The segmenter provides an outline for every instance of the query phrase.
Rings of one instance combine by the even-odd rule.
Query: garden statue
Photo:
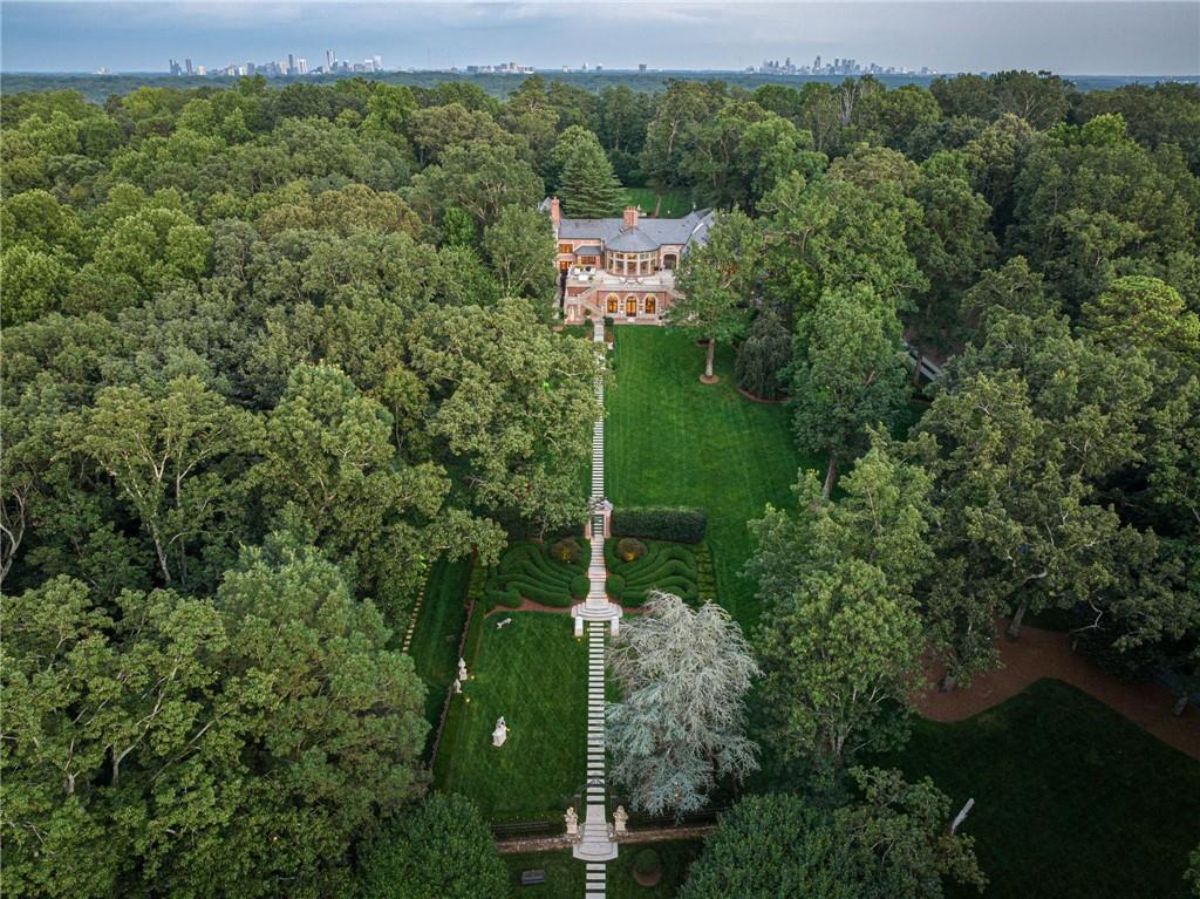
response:
[[[461,656],[458,662],[458,678],[460,681],[464,681],[468,679],[468,673],[464,659]]]
[[[453,683],[453,689],[455,694],[462,694],[462,683],[460,679],[456,678]]]
[[[507,727],[503,715],[498,719],[492,734],[493,744],[494,747],[499,747],[503,745],[507,738]]]
[[[567,810],[564,816],[566,829],[567,836],[575,836],[578,832],[578,817],[575,808],[571,805]]]
[[[622,805],[618,805],[613,815],[615,833],[620,834],[626,832],[626,826],[628,818],[628,814]]]

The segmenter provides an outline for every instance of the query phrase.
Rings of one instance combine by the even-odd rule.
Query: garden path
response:
[[[606,515],[603,510],[604,498],[604,396],[603,373],[599,372],[595,382],[595,393],[600,411],[593,430],[592,479],[590,523],[591,556],[588,570],[589,588],[587,598],[572,609],[575,619],[575,633],[581,636],[585,628],[588,642],[587,743],[585,810],[579,841],[574,846],[572,854],[586,864],[585,899],[603,899],[606,895],[606,863],[618,856],[617,844],[613,841],[607,818],[606,789],[606,746],[604,728],[605,704],[605,627],[610,621],[615,634],[621,612],[620,607],[608,600],[606,590],[607,572],[604,557]],[[606,347],[603,320],[595,320],[593,327],[593,340],[601,354]]]
[[[1025,625],[1018,640],[996,637],[1002,667],[975,677],[970,686],[943,693],[935,686],[943,671],[931,666],[926,672],[930,686],[913,697],[914,708],[925,718],[941,722],[962,721],[1001,703],[1039,679],[1052,678],[1066,682],[1110,707],[1163,742],[1200,761],[1200,709],[1190,705],[1182,715],[1171,714],[1175,698],[1163,685],[1155,683],[1128,683],[1102,671],[1082,656],[1072,651],[1069,635]],[[1004,626],[996,629],[1003,635]]]

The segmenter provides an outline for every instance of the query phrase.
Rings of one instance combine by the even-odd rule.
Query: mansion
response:
[[[678,293],[674,281],[674,269],[691,246],[705,244],[713,218],[712,210],[695,211],[680,219],[642,218],[635,207],[627,207],[622,218],[574,219],[562,217],[558,198],[550,198],[540,207],[550,215],[557,246],[557,255],[564,317],[567,324],[581,324],[589,317],[612,317],[616,323],[660,324]]]

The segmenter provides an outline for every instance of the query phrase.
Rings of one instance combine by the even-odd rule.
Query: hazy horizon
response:
[[[568,0],[559,4],[486,2],[452,4],[320,2],[170,3],[128,2],[1,2],[0,70],[7,72],[163,72],[169,57],[211,67],[283,59],[290,52],[318,67],[327,48],[351,62],[379,54],[385,69],[440,69],[510,61],[543,69],[594,67],[632,69],[642,62],[655,69],[739,70],[770,57],[809,65],[817,54],[912,69],[927,66],[940,72],[1048,69],[1064,74],[1178,76],[1200,73],[1200,4],[1189,2],[928,2],[756,3],[733,6],[711,2],[670,3],[651,7],[627,2],[603,3]]]

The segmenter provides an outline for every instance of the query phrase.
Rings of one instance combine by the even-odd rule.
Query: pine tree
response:
[[[598,143],[594,139],[577,145],[566,161],[562,171],[560,192],[565,214],[577,218],[600,218],[619,215],[622,207],[623,199],[622,188],[614,173],[610,162]]]

